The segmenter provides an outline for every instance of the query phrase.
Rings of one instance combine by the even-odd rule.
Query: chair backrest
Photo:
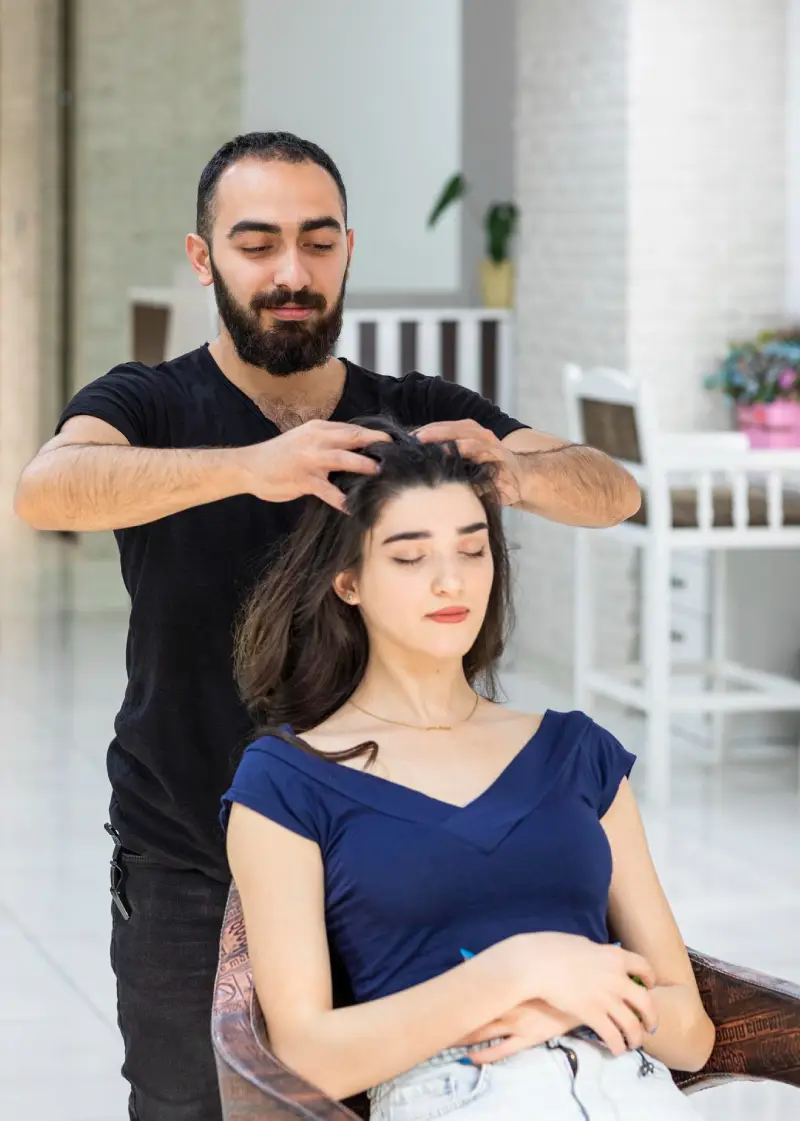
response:
[[[633,468],[644,468],[652,461],[655,439],[655,420],[646,388],[630,374],[610,368],[600,367],[585,369],[575,364],[569,364],[564,367],[563,381],[568,417],[568,438],[574,442],[594,447]]]

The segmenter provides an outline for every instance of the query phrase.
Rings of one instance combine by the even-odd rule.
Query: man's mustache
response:
[[[312,292],[308,289],[303,289],[293,292],[287,288],[278,288],[271,292],[258,296],[251,301],[251,307],[253,311],[266,310],[280,308],[290,304],[304,308],[323,311],[327,305],[324,297],[319,293]]]

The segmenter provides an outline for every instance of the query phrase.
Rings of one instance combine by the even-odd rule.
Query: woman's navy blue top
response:
[[[324,863],[326,920],[329,940],[346,970],[357,1002],[372,1000],[421,983],[460,963],[462,947],[475,954],[503,939],[522,932],[557,931],[583,935],[599,943],[608,941],[607,908],[612,866],[610,847],[600,822],[636,759],[584,713],[547,711],[536,733],[485,791],[462,808],[372,774],[316,757],[277,737],[262,737],[247,748],[223,802],[222,821],[226,826],[232,802],[240,803],[319,845]]]

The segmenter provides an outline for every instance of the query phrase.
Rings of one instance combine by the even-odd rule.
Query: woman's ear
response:
[[[359,601],[353,572],[344,572],[339,574],[334,578],[333,585],[334,590],[341,600],[350,605],[356,605]]]

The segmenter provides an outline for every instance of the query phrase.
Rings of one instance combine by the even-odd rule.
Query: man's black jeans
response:
[[[118,1020],[125,1047],[124,1076],[130,1083],[129,1121],[221,1121],[221,1109],[210,1032],[211,1010],[219,941],[228,887],[198,872],[168,869],[146,857],[132,855],[115,847],[119,905],[112,904],[111,964],[117,980]]]

